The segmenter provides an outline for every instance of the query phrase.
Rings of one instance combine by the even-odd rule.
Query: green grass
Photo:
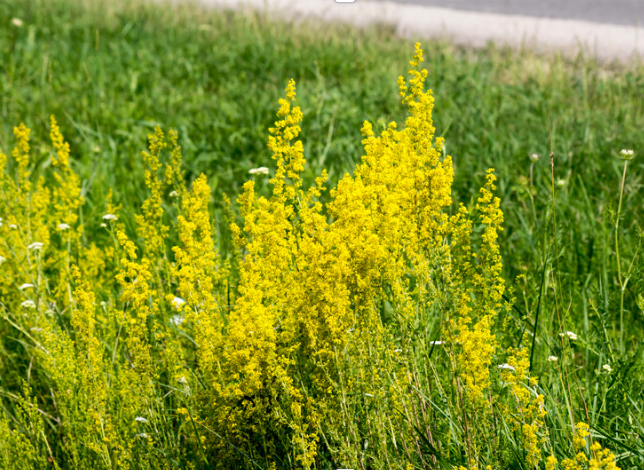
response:
[[[12,126],[24,121],[32,130],[36,172],[49,166],[48,115],[56,115],[71,146],[75,169],[81,175],[87,202],[84,218],[100,221],[109,188],[128,213],[135,212],[145,196],[140,153],[146,146],[146,135],[157,125],[178,129],[189,179],[205,173],[215,191],[214,207],[221,208],[221,192],[238,195],[251,167],[272,166],[266,140],[278,100],[289,78],[295,78],[304,115],[303,132],[309,179],[327,167],[333,182],[361,160],[360,129],[365,118],[380,128],[404,115],[395,84],[399,70],[405,70],[413,45],[387,29],[354,30],[344,26],[286,24],[260,15],[203,10],[197,6],[160,8],[136,2],[75,2],[27,0],[0,1],[0,147],[7,154],[13,145]],[[444,43],[424,41],[428,83],[436,97],[434,119],[437,135],[446,137],[448,153],[456,159],[455,200],[473,201],[488,166],[496,169],[506,225],[500,242],[508,284],[514,287],[514,314],[507,319],[517,345],[524,330],[532,332],[538,316],[533,368],[550,400],[564,396],[553,366],[544,360],[550,355],[563,356],[556,341],[561,321],[581,338],[574,345],[575,397],[584,397],[574,404],[557,407],[549,419],[564,427],[566,406],[581,414],[584,401],[594,431],[608,437],[624,468],[644,467],[644,446],[641,441],[644,400],[643,312],[636,299],[644,294],[642,253],[633,263],[622,299],[617,264],[621,259],[622,286],[642,238],[644,153],[644,69],[638,64],[599,64],[583,55],[573,59],[489,47],[480,51],[461,50]],[[625,179],[619,229],[614,231],[624,163],[616,157],[622,148],[631,148],[641,155],[629,163]],[[530,175],[529,153],[542,155],[533,168],[533,189],[526,190]],[[25,22],[19,29],[10,24],[15,16]],[[614,370],[609,376],[600,367],[608,362]],[[553,148],[554,182],[548,154]]]

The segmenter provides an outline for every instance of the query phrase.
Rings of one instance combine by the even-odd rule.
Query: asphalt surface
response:
[[[644,26],[644,0],[387,0],[396,3],[411,4],[473,12],[491,13],[506,15],[519,15],[546,18],[577,20],[609,24],[631,26]]]
[[[531,48],[541,52],[559,51],[566,55],[575,56],[580,53],[605,61],[644,60],[644,24],[640,27],[638,17],[644,17],[644,0],[357,0],[353,3],[337,3],[333,0],[197,0],[213,7],[240,9],[250,8],[270,13],[286,20],[297,21],[306,20],[350,23],[357,27],[389,25],[401,36],[414,40],[437,37],[459,45],[477,48],[484,47],[490,42],[517,48]]]

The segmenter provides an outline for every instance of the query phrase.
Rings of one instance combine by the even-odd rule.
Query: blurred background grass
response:
[[[157,5],[138,1],[0,0],[0,148],[7,154],[13,146],[12,127],[21,122],[32,128],[35,173],[50,165],[48,115],[55,114],[72,149],[73,166],[81,176],[86,199],[85,218],[100,223],[109,189],[128,214],[137,211],[145,195],[140,152],[147,147],[147,134],[157,125],[178,130],[189,180],[205,172],[213,189],[214,212],[220,214],[222,191],[235,197],[253,167],[272,165],[266,139],[288,79],[295,78],[304,117],[302,137],[309,166],[305,175],[310,180],[326,167],[332,184],[354,167],[362,155],[360,127],[368,119],[381,129],[404,115],[396,84],[398,72],[407,68],[414,42],[398,38],[387,26],[358,30],[346,26],[310,23],[287,24],[260,14],[209,10],[195,4]],[[446,43],[423,40],[429,85],[436,99],[434,117],[437,135],[445,137],[447,152],[454,157],[456,173],[454,201],[472,203],[488,166],[496,169],[505,222],[500,241],[506,278],[514,291],[515,316],[507,319],[515,346],[525,331],[532,334],[539,311],[534,359],[535,371],[550,399],[559,400],[565,394],[545,357],[562,354],[556,342],[561,327],[580,335],[571,359],[577,371],[578,390],[595,419],[593,429],[611,436],[624,461],[643,462],[640,443],[644,380],[642,353],[642,306],[637,300],[644,292],[641,256],[636,258],[644,216],[642,185],[644,154],[630,162],[625,180],[619,230],[614,230],[624,162],[616,158],[621,148],[644,149],[644,69],[641,64],[599,64],[583,54],[573,59],[490,47],[477,51],[455,48]],[[620,259],[623,273],[631,266],[622,300],[616,260]],[[614,370],[604,383],[597,378],[607,362]],[[530,188],[530,159],[532,152],[542,156],[534,166]],[[267,193],[267,179],[258,179],[260,190]],[[552,147],[555,172],[551,174],[549,153]],[[22,27],[12,25],[11,18],[21,18]],[[622,258],[616,257],[616,238]]]

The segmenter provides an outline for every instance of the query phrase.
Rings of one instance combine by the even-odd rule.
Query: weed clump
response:
[[[7,384],[0,422],[0,460],[5,468],[324,468],[587,469],[616,469],[615,456],[589,435],[589,427],[573,413],[554,445],[548,420],[549,404],[531,372],[526,347],[504,347],[507,335],[503,319],[512,309],[512,299],[506,296],[498,238],[504,220],[491,168],[471,210],[462,204],[452,213],[453,165],[432,125],[433,96],[425,88],[426,70],[419,70],[423,51],[416,44],[409,81],[399,77],[399,92],[409,112],[403,126],[391,122],[377,137],[369,121],[362,126],[364,155],[352,174],[345,174],[329,192],[328,203],[321,202],[328,186],[325,171],[306,189],[302,175],[305,162],[294,80],[288,83],[268,143],[275,165],[269,196],[258,195],[251,180],[237,199],[241,218],[228,217],[237,252],[228,258],[220,255],[209,210],[212,192],[203,174],[188,186],[183,179],[177,133],[156,129],[143,156],[148,196],[131,226],[108,199],[100,232],[89,232],[83,219],[80,182],[69,166],[69,149],[52,117],[53,178],[29,181],[29,130],[21,125],[15,131],[17,143],[11,167],[0,154],[0,241],[3,357],[0,368]]]

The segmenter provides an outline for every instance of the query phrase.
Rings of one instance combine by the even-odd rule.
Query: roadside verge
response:
[[[342,22],[362,27],[378,24],[393,26],[399,35],[415,39],[426,38],[442,38],[456,44],[479,48],[491,41],[501,45],[508,45],[515,48],[530,47],[542,52],[553,50],[560,51],[567,55],[575,55],[581,52],[603,61],[641,59],[644,55],[644,32],[641,28],[574,20],[460,11],[443,8],[364,0],[358,0],[354,3],[337,3],[333,0],[197,0],[201,4],[223,8],[240,9],[251,8],[268,12],[288,20],[317,19],[330,22]]]

